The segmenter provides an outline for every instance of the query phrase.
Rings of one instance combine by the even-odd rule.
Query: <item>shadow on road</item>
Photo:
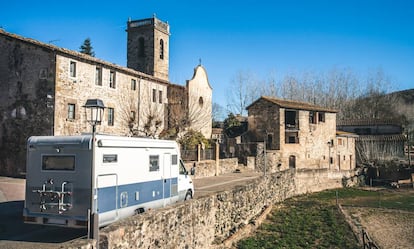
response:
[[[86,229],[82,229],[64,228],[49,226],[26,224],[23,222],[22,213],[23,213],[24,201],[13,201],[9,202],[4,202],[0,203],[0,240],[33,242],[54,243],[61,243],[85,236],[86,236]]]

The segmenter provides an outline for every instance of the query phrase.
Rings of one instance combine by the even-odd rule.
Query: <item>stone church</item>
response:
[[[26,139],[34,135],[74,135],[91,131],[91,127],[86,121],[86,110],[82,107],[88,99],[101,99],[106,107],[101,125],[97,127],[97,132],[128,136],[166,137],[175,137],[190,129],[200,131],[207,138],[211,138],[212,120],[212,90],[205,68],[199,64],[194,70],[193,78],[187,81],[185,86],[174,84],[169,81],[169,47],[170,27],[167,23],[154,17],[127,22],[127,68],[84,54],[16,35],[0,29],[0,175],[19,175],[25,172]]]

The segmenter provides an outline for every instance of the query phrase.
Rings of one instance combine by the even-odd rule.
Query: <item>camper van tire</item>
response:
[[[135,214],[140,214],[145,212],[145,209],[143,208],[139,208],[135,210]]]
[[[190,190],[188,190],[185,196],[185,200],[184,198],[185,201],[193,198],[192,193],[192,191]]]

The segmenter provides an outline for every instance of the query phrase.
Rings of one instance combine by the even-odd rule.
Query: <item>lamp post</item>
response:
[[[83,107],[86,109],[87,122],[92,125],[92,135],[91,148],[92,152],[91,167],[91,189],[90,208],[88,214],[88,239],[96,239],[97,243],[97,247],[99,247],[99,243],[98,239],[99,233],[99,216],[97,212],[96,200],[97,198],[95,191],[96,184],[95,179],[95,154],[94,156],[95,148],[95,140],[96,126],[101,124],[103,114],[105,107],[102,100],[98,99],[88,99]]]

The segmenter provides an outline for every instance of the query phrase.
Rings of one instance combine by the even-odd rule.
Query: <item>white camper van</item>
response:
[[[165,206],[172,203],[190,198],[195,194],[192,180],[181,161],[179,147],[175,141],[102,135],[96,135],[93,142],[93,135],[82,135],[80,136],[36,136],[28,138],[27,149],[27,171],[25,204],[23,214],[26,223],[46,224],[73,227],[87,227],[90,212],[99,214],[99,228],[117,220],[146,210]]]

